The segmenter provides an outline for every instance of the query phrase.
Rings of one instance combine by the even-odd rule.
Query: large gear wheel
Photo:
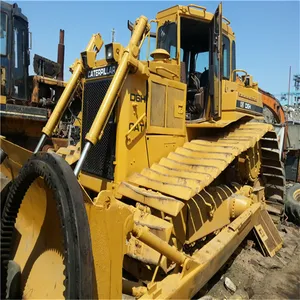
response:
[[[83,200],[81,189],[71,168],[62,158],[55,154],[45,153],[37,153],[21,169],[19,175],[12,183],[7,196],[2,214],[1,225],[1,292],[2,300],[13,295],[28,299],[33,298],[45,299],[49,298],[56,299],[66,298],[71,299],[88,299],[93,298],[94,269],[90,234],[88,220]],[[20,283],[16,285],[13,278],[14,273],[21,277]],[[10,287],[14,288],[14,291],[9,291]]]

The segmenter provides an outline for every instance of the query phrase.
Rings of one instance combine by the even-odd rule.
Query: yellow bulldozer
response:
[[[263,105],[257,84],[246,71],[236,69],[235,36],[230,26],[230,21],[222,16],[222,3],[213,15],[204,7],[192,4],[184,6],[175,6],[158,12],[154,21],[141,16],[133,23],[127,23],[132,35],[127,47],[114,43],[105,44],[105,58],[98,60],[97,55],[104,43],[100,34],[93,35],[85,50],[72,66],[73,73],[41,134],[40,140],[33,153],[1,137],[1,172],[11,180],[1,191],[1,270],[2,298],[75,299],[121,299],[125,294],[141,299],[191,299],[228,259],[250,231],[254,232],[263,253],[272,256],[282,247],[282,240],[267,210],[279,209],[284,195],[284,174],[278,150],[278,141],[272,126],[263,122]],[[77,147],[63,147],[56,151],[39,151],[58,123],[78,82],[82,85],[81,142]],[[141,59],[141,46],[151,44],[151,39],[155,39],[156,47],[148,60]],[[236,74],[243,72],[242,80],[237,83]],[[151,24],[156,24],[156,33],[151,32]]]

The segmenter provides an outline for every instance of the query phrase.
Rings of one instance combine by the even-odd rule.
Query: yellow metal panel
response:
[[[185,136],[185,118],[186,84],[151,74],[149,80],[149,91],[147,107],[147,133],[150,134],[180,135]],[[164,125],[158,124],[153,124],[153,120],[155,120],[157,113],[160,117],[161,112],[165,114]],[[178,118],[178,110],[177,112],[177,116],[174,116],[175,102],[177,106],[182,103],[183,114],[183,118]],[[166,103],[164,104],[165,110],[163,111],[161,107],[162,106],[161,102],[158,107],[158,98],[160,102],[163,98]],[[166,86],[166,92],[161,88],[157,90],[157,86]],[[166,93],[165,97],[162,93]],[[179,108],[180,113],[182,108]],[[153,112],[156,115],[152,115]]]
[[[175,100],[174,103],[174,117],[183,119],[184,118],[185,120],[185,107],[184,102],[179,100]]]
[[[145,135],[146,131],[145,129],[147,125],[145,122],[138,125],[130,134],[130,139],[126,138],[126,135],[130,129],[142,115],[146,113],[146,87],[144,79],[136,74],[129,74],[125,82],[118,101],[117,106],[118,123],[121,126],[117,126],[116,149],[116,160],[114,180],[117,183],[123,180],[134,172],[139,172],[144,168],[149,166],[148,158],[147,155],[141,155],[141,153],[147,153],[147,148]]]
[[[267,211],[268,210],[263,209],[265,210],[261,210],[258,219],[258,224],[254,226],[256,232],[268,253],[272,258],[276,253],[282,246],[283,241],[278,232],[270,216]]]
[[[104,205],[104,201],[108,200],[103,193],[101,194],[105,197],[94,202],[89,197],[84,189],[82,188],[87,215],[89,223],[92,245],[95,275],[96,281],[94,286],[95,290],[95,294],[93,298],[98,299],[120,299],[122,296],[122,271],[123,259],[126,252],[126,240],[128,233],[132,230],[133,222],[133,213],[129,206],[117,201],[112,196],[109,199],[109,205]],[[114,278],[109,285],[108,282],[110,278]]]
[[[173,59],[167,63],[167,65],[165,61],[157,61],[155,60],[149,61],[149,68],[150,72],[158,75],[164,78],[165,79],[175,80],[179,81],[180,79],[180,68],[178,64],[177,65],[177,60]]]
[[[6,96],[0,95],[0,104],[6,104]]]
[[[166,86],[158,83],[152,82],[151,89],[151,98],[150,119],[150,125],[153,126],[165,127],[165,113],[166,93]]]
[[[83,187],[84,186],[86,188],[93,190],[91,191],[99,192],[102,190],[110,189],[109,186],[111,186],[111,182],[109,185],[109,181],[105,179],[98,177],[95,176],[91,174],[86,174],[83,172],[82,171],[79,175],[79,181]]]
[[[9,157],[9,159],[13,161],[19,165],[22,165],[26,163],[28,159],[32,156],[33,152],[32,152],[13,143],[3,138],[0,139],[0,144],[1,148]]]
[[[191,200],[188,202],[189,212],[189,218],[187,222],[189,230],[188,229],[189,235],[188,239],[190,243],[199,239],[216,230],[221,228],[230,223],[230,218],[228,208],[228,201],[223,201],[215,212],[213,218],[209,217],[208,209],[205,207],[204,203],[200,201]]]
[[[160,135],[147,135],[146,141],[147,145],[148,161],[149,159],[149,166],[153,164],[154,163],[158,163],[161,158],[162,157],[166,157],[171,151],[175,151],[176,147],[182,146],[185,141],[185,138],[180,136]]]
[[[172,135],[185,136],[185,132],[183,130],[175,128],[167,128],[155,126],[148,126],[147,129],[147,133],[150,134],[170,135]]]
[[[169,128],[182,128],[184,124],[185,118],[185,103],[184,101],[185,97],[184,92],[182,89],[178,89],[169,86],[167,90],[167,106],[166,127]]]

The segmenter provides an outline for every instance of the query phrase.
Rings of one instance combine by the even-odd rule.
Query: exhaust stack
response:
[[[61,67],[59,74],[57,75],[57,79],[63,81],[64,79],[64,57],[65,53],[64,36],[64,30],[60,29],[59,40],[58,48],[57,63],[59,63]]]

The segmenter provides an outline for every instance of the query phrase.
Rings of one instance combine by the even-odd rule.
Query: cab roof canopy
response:
[[[182,17],[191,18],[201,20],[205,22],[210,22],[213,18],[214,14],[210,12],[207,12],[206,8],[205,7],[193,4],[186,5],[188,6],[177,5],[170,7],[157,13],[156,18],[158,20],[163,19],[167,19],[167,18],[175,15],[178,14]],[[234,36],[234,33],[231,27],[229,26],[230,22],[227,18],[223,17],[222,28],[227,34]]]

